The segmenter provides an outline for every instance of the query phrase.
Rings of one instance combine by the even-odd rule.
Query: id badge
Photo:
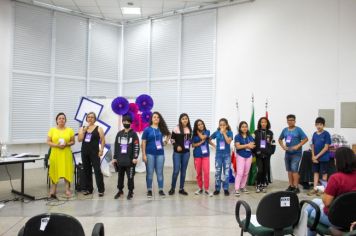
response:
[[[206,144],[202,144],[204,145],[201,145],[201,148],[202,154],[207,154],[208,152]]]
[[[189,140],[185,140],[184,143],[184,147],[185,149],[189,149],[190,148],[190,144]]]
[[[220,141],[219,144],[219,149],[221,150],[225,150],[225,141]]]
[[[122,154],[126,154],[127,152],[127,146],[129,145],[125,144],[121,144],[121,152]]]
[[[261,140],[260,143],[260,148],[266,148],[266,140]]]
[[[292,137],[291,135],[288,135],[286,139],[286,143],[289,143],[287,144],[291,143]]]
[[[92,133],[86,133],[85,140],[83,141],[87,142],[90,142],[91,141]]]
[[[160,141],[158,139],[156,142],[155,140],[156,148],[157,150],[161,150],[162,149],[162,145]]]

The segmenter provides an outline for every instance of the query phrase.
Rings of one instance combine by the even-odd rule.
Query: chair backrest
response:
[[[280,191],[278,192],[274,192],[267,195],[262,198],[257,208],[256,214],[257,220],[261,225],[269,228],[278,229],[282,229],[287,227],[292,226],[298,222],[300,209],[299,204],[299,200],[296,194],[292,192],[284,191]]]
[[[44,213],[46,214],[41,214],[33,217],[27,221],[24,228],[23,235],[26,236],[81,236],[85,236],[84,231],[79,221],[73,217],[68,215],[57,213]],[[42,228],[44,225],[43,221],[49,216],[48,222],[45,228],[41,230],[41,221],[42,223]]]
[[[328,217],[331,223],[336,226],[345,229],[349,229],[351,224],[351,223],[356,221],[356,191],[351,192],[345,193],[337,197],[332,203],[329,208]]]

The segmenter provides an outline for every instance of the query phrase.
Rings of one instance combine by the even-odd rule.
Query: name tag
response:
[[[206,144],[202,144],[204,145],[201,145],[201,148],[202,154],[207,154],[208,152],[208,150]]]
[[[62,138],[59,139],[59,144],[62,145],[66,144],[65,143],[65,140]]]
[[[157,150],[161,150],[162,148],[162,146],[161,141],[157,140],[156,142],[155,140],[156,148]]]
[[[83,141],[87,142],[90,142],[91,141],[92,133],[86,133],[85,140]]]
[[[129,145],[125,144],[121,144],[121,152],[122,154],[126,154],[127,152],[127,146]]]
[[[292,137],[293,136],[289,135],[286,137],[286,143],[289,143],[287,144],[291,143]]]
[[[266,140],[261,140],[260,143],[260,148],[266,148]]]
[[[252,150],[248,149],[245,149],[245,151],[250,152]]]
[[[225,141],[220,141],[219,144],[219,150],[225,150]]]
[[[281,197],[280,200],[280,207],[290,207],[290,197]]]
[[[184,143],[184,145],[185,149],[189,149],[190,148],[190,144],[189,140],[185,140]]]

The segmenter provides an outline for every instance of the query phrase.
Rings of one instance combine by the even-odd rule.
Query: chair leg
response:
[[[241,227],[241,236],[243,236],[243,229]]]

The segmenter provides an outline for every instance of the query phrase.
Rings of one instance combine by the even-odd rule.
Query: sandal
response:
[[[52,194],[52,192],[49,197],[49,199],[57,199],[57,198],[56,194]]]
[[[66,190],[65,194],[67,198],[73,197],[72,196],[72,194],[70,190]]]

